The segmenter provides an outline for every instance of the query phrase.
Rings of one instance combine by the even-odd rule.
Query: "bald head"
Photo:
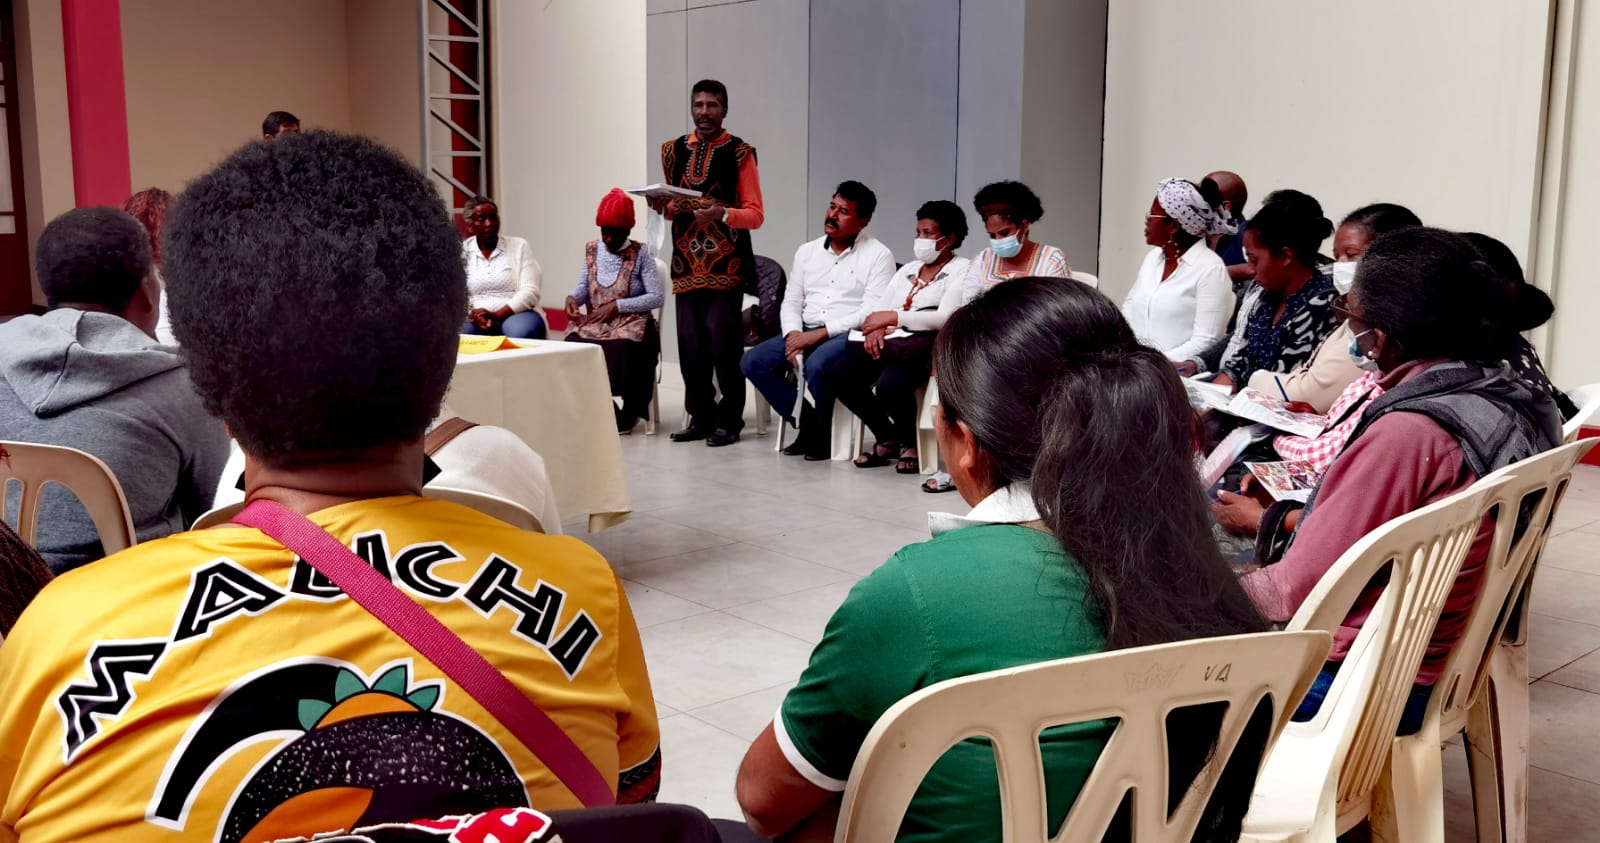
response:
[[[1242,215],[1248,196],[1246,184],[1238,174],[1230,171],[1215,171],[1204,177],[1216,183],[1224,198],[1230,205],[1235,214]]]

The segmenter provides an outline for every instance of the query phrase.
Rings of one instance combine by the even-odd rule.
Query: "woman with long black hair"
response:
[[[933,540],[906,547],[858,584],[833,617],[804,674],[745,758],[738,780],[738,796],[753,829],[769,838],[826,826],[865,735],[880,715],[901,698],[930,684],[970,674],[1115,649],[1262,630],[1266,627],[1212,541],[1203,490],[1193,467],[1194,419],[1178,376],[1164,355],[1139,343],[1115,304],[1094,289],[1046,277],[1002,283],[950,317],[934,345],[934,364],[941,385],[936,433],[957,488],[974,510],[932,522]],[[984,742],[959,743],[934,766],[913,801],[901,830],[901,840],[999,840],[1000,806],[992,752]],[[1052,826],[1058,827],[1112,731],[1114,725],[1096,721],[1049,730],[1041,738]],[[1213,728],[1169,728],[1177,764],[1204,760],[1216,735]],[[1237,824],[1250,786],[1225,779],[1213,804],[1228,806],[1209,830]],[[1148,518],[1152,493],[1165,501],[1162,518]]]

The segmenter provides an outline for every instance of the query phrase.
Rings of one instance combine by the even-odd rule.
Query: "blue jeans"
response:
[[[791,421],[797,395],[796,386],[784,376],[791,367],[785,355],[785,340],[783,335],[769,339],[746,351],[741,361],[741,368],[744,374],[780,415]],[[848,333],[841,333],[805,351],[805,378],[814,406],[815,431],[825,436],[831,429],[831,416],[835,397],[831,387],[836,383],[833,370],[844,361]]]
[[[503,321],[497,330],[486,331],[479,329],[470,319],[464,323],[460,333],[474,335],[488,334],[520,339],[545,339],[547,335],[547,327],[544,317],[536,309],[512,314]]]
[[[1330,689],[1341,662],[1328,662],[1316,678],[1291,719],[1295,722],[1309,721],[1315,716]],[[1398,737],[1413,734],[1419,730],[1434,686],[1417,684],[1413,686],[1405,704],[1396,732]]]

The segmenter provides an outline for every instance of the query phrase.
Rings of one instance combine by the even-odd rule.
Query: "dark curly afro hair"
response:
[[[268,464],[279,464],[296,455],[336,452],[419,440],[439,408],[455,365],[459,329],[466,312],[466,291],[460,244],[444,204],[426,177],[396,154],[366,139],[329,132],[311,132],[250,144],[189,185],[168,217],[163,249],[170,318],[196,388],[210,411],[227,422],[245,452]]]
[[[41,289],[51,307],[66,302],[98,305],[113,311],[121,311],[129,302],[151,270],[152,264],[149,238],[139,221],[117,209],[98,206],[70,210],[52,220],[42,231],[35,247],[35,266]]]

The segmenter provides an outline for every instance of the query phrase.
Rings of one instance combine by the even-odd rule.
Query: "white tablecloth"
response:
[[[499,426],[514,432],[543,457],[563,519],[587,514],[591,533],[623,522],[631,512],[631,498],[617,434],[604,356],[598,345],[557,341],[518,340],[521,348],[460,356],[446,402],[453,412],[474,422]]]

